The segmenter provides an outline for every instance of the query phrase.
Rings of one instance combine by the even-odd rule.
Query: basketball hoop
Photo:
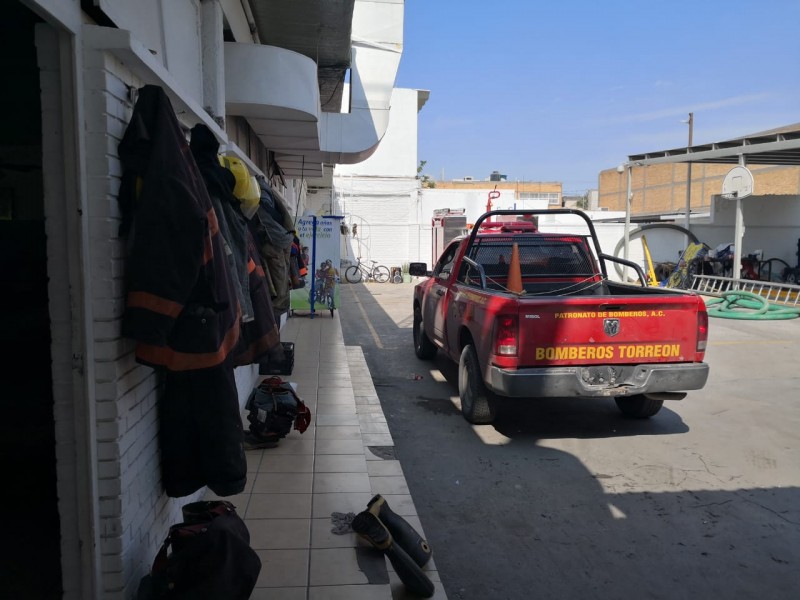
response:
[[[730,200],[743,198],[753,194],[754,184],[754,179],[752,174],[746,167],[740,166],[736,166],[727,173],[723,181],[721,198]]]

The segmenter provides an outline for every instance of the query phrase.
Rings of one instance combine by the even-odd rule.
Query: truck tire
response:
[[[437,350],[436,346],[425,333],[422,318],[421,310],[419,306],[414,306],[413,325],[414,349],[417,358],[424,360],[431,360],[436,356]]]
[[[467,344],[462,351],[459,363],[458,382],[462,413],[465,419],[471,424],[489,424],[495,420],[496,410],[494,399],[490,397],[490,393],[486,388],[483,381],[477,355],[473,345]]]
[[[644,394],[639,394],[625,397],[616,397],[615,401],[620,411],[627,417],[644,419],[642,418],[648,418],[659,412],[663,404],[663,400],[658,400],[650,398]]]

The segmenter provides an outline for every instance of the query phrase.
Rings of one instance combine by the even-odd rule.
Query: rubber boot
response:
[[[429,562],[432,552],[428,544],[406,520],[392,511],[385,498],[378,494],[373,497],[368,504],[368,511],[379,518],[389,531],[395,543],[402,547],[405,552],[411,557],[418,566],[423,567]]]
[[[407,589],[412,593],[425,598],[433,596],[435,589],[433,584],[427,576],[399,544],[395,544],[389,531],[377,516],[368,511],[363,511],[353,518],[351,526],[354,531],[374,547],[382,551],[388,558],[400,579]]]

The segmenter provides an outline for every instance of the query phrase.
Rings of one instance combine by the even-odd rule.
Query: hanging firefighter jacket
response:
[[[136,357],[139,362],[176,371],[207,368],[222,364],[236,344],[239,336],[239,307],[227,267],[217,219],[203,181],[166,95],[160,87],[148,85],[140,89],[131,120],[118,149],[123,167],[121,202],[125,215],[123,225],[132,225],[133,237],[127,264],[127,302],[122,327],[123,335],[136,340]]]
[[[202,178],[167,96],[161,88],[149,85],[140,89],[134,112],[118,149],[123,168],[120,202],[123,213],[122,235],[130,234],[127,262],[127,301],[122,327],[123,335],[136,341],[135,354],[138,362],[165,370],[163,393],[158,398],[162,484],[168,496],[183,497],[207,486],[220,497],[240,493],[246,485],[247,471],[237,389],[230,357],[240,338],[240,307],[227,265],[218,220]]]
[[[237,180],[230,170],[221,166],[217,156],[220,145],[207,126],[200,124],[192,128],[190,146],[215,207],[219,206],[218,214],[221,232],[228,232],[225,237],[229,244],[238,279],[243,279],[239,288],[246,295],[241,304],[247,307],[249,318],[242,318],[240,342],[232,353],[234,366],[239,366],[257,363],[262,356],[270,354],[277,359],[281,358],[282,353],[279,331],[275,318],[263,267],[238,199],[232,194]]]
[[[265,356],[272,362],[281,362],[283,358],[283,347],[280,341],[280,333],[277,323],[273,305],[271,301],[266,276],[258,250],[252,237],[248,230],[248,237],[250,290],[255,318],[251,321],[242,324],[242,332],[239,346],[234,353],[234,364],[239,366],[261,362]]]
[[[233,369],[226,364],[207,369],[166,373],[163,398],[159,402],[159,439],[162,481],[166,494],[171,497],[187,496],[206,486],[219,496],[235,495],[243,491],[247,482],[247,465],[243,443],[243,427]]]
[[[300,279],[304,279],[308,273],[308,267],[303,256],[301,243],[295,231],[293,237],[293,241],[291,249],[291,257],[293,261],[292,268],[292,272],[296,274]],[[296,287],[303,287],[299,285]]]
[[[279,314],[289,310],[290,298],[289,292],[291,288],[289,267],[290,253],[293,237],[291,230],[293,226],[291,218],[283,203],[272,193],[265,179],[259,178],[259,183],[261,190],[261,198],[258,210],[249,223],[250,228],[261,256],[264,262],[264,266],[270,280],[270,286],[273,291],[272,301],[275,312]]]
[[[204,181],[217,217],[225,249],[226,258],[240,305],[242,309],[242,322],[253,320],[253,309],[249,291],[248,254],[246,237],[247,221],[241,211],[238,200],[233,194],[235,179],[232,172],[220,165],[217,156],[220,144],[205,124],[198,124],[191,129],[190,148]]]

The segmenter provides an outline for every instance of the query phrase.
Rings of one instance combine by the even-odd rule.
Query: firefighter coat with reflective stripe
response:
[[[281,350],[279,333],[260,256],[251,235],[246,218],[240,209],[240,202],[233,195],[235,180],[233,173],[220,165],[218,159],[219,143],[205,124],[199,124],[192,127],[190,148],[203,178],[210,198],[216,210],[221,232],[229,247],[228,264],[231,271],[238,273],[233,279],[234,283],[241,282],[237,290],[242,311],[240,342],[232,354],[234,365],[239,366],[255,363],[267,352]]]
[[[128,224],[132,235],[127,265],[127,300],[123,323],[123,335],[136,340],[136,357],[139,362],[178,371],[208,368],[222,364],[238,342],[240,310],[227,267],[216,216],[205,186],[168,98],[160,87],[148,85],[140,89],[132,117],[119,148],[123,174],[120,202],[123,209],[123,225]]]

